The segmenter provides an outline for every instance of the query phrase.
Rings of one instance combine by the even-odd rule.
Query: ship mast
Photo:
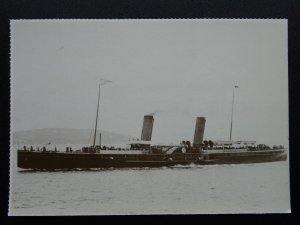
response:
[[[95,126],[94,135],[93,144],[93,148],[95,148],[96,138],[97,129],[98,119],[99,112],[100,96],[100,88],[103,84],[104,85],[108,83],[110,83],[113,81],[108,80],[100,79],[101,82],[99,84],[98,95],[97,108],[96,119]]]
[[[232,139],[232,133],[233,119],[233,115],[234,109],[233,111],[234,107],[234,92],[235,88],[239,88],[238,87],[236,84],[233,88],[232,103],[231,115],[231,119],[230,134],[230,142]]]
[[[94,134],[93,144],[93,148],[95,148],[96,135],[97,129],[98,118],[99,110],[100,93],[100,86],[101,86],[99,83],[98,96],[97,107],[96,120]]]

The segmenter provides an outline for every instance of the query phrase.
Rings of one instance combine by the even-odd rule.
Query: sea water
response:
[[[46,172],[17,169],[16,164],[12,161],[9,215],[108,215],[131,214],[189,214],[234,213],[267,213],[290,212],[289,185],[289,170],[288,161],[252,164],[189,166],[178,166],[167,168],[98,169],[87,171],[80,170],[74,171],[62,171]]]

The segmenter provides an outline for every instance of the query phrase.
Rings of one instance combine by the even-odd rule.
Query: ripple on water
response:
[[[109,214],[130,214],[193,213],[233,213],[242,212],[246,213],[257,212],[287,212],[289,208],[289,181],[288,164],[284,162],[247,164],[233,165],[183,166],[169,168],[141,169],[137,168],[131,169],[117,169],[82,171],[56,171],[52,172],[22,171],[13,174],[10,204],[10,215],[40,215]]]

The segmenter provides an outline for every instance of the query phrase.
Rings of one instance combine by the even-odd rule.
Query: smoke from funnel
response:
[[[149,114],[151,115],[145,115],[144,118],[143,127],[142,129],[141,140],[146,141],[151,141],[153,125],[154,121],[153,115]]]
[[[194,136],[193,145],[195,147],[200,147],[203,141],[204,132],[206,119],[204,118],[206,117],[197,117],[196,119],[196,123]]]
[[[158,114],[162,114],[162,113],[166,115],[173,115],[175,114],[184,116],[189,117],[194,117],[192,118],[196,117],[197,114],[194,114],[181,107],[171,107],[173,108],[163,109],[156,110],[146,115],[155,116]]]
[[[157,110],[153,112],[148,114],[149,116],[153,116],[159,113],[163,112],[163,110]]]

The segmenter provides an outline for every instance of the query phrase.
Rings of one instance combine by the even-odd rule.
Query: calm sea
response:
[[[11,166],[10,215],[92,215],[115,214],[180,214],[235,213],[259,213],[290,212],[289,188],[289,171],[288,162],[278,162],[234,165],[180,166],[170,168],[118,169],[83,171],[35,172],[16,168],[16,155],[14,150],[11,161]]]

